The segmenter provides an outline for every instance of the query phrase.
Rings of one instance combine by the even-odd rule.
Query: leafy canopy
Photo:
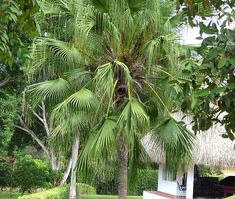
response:
[[[52,103],[54,107],[52,119],[52,124],[55,128],[54,138],[69,138],[64,140],[70,140],[78,131],[83,138],[88,137],[86,130],[91,129],[88,143],[81,156],[81,167],[88,165],[92,154],[97,157],[115,158],[118,145],[118,139],[123,138],[129,157],[137,163],[141,157],[141,147],[140,140],[148,132],[155,129],[155,137],[159,140],[170,159],[174,157],[178,158],[174,169],[186,162],[186,158],[179,154],[179,150],[184,151],[185,156],[190,157],[194,138],[182,125],[173,119],[171,113],[179,108],[180,101],[176,101],[182,93],[181,84],[185,81],[182,77],[182,68],[179,62],[179,47],[173,32],[177,18],[171,17],[173,12],[173,3],[156,0],[119,0],[102,0],[96,1],[90,0],[74,1],[61,1],[39,1],[40,6],[44,13],[48,26],[40,38],[35,39],[32,48],[32,63],[28,68],[29,76],[42,82],[29,87],[33,93],[40,94]],[[170,128],[155,128],[158,126],[170,125],[178,128],[167,133],[174,135],[170,141],[159,135]],[[169,147],[172,142],[175,150]],[[107,156],[108,152],[113,152],[111,156]],[[170,122],[165,122],[166,117]]]

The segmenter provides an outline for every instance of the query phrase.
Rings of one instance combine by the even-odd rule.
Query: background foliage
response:
[[[1,107],[0,116],[0,152],[1,156],[6,156],[8,152],[10,142],[14,132],[14,125],[17,119],[18,108],[18,104],[17,97],[13,94],[4,93],[3,91],[0,91],[0,109]]]

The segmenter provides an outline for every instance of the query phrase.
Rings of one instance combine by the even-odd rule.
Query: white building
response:
[[[188,163],[186,171],[178,171],[177,176],[169,176],[166,171],[164,167],[165,162],[164,153],[160,146],[156,146],[151,140],[151,135],[147,135],[143,140],[143,144],[148,154],[153,161],[159,164],[158,185],[158,189],[154,192],[144,191],[143,195],[143,199],[152,199],[175,198],[183,198],[190,199],[194,198],[194,165],[198,164],[202,164],[210,166],[219,166],[225,169],[230,168],[235,168],[235,157],[234,142],[228,139],[222,138],[221,135],[226,132],[223,127],[217,124],[205,132],[201,132],[197,134],[195,146],[193,150],[193,156],[192,161]],[[191,122],[188,117],[186,122],[188,129],[191,129]],[[186,190],[181,190],[183,183]],[[235,193],[235,186],[234,191]]]

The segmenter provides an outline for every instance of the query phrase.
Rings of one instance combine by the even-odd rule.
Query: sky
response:
[[[182,38],[182,43],[188,45],[192,44],[196,45],[194,44],[199,44],[203,41],[201,40],[196,39],[197,37],[201,37],[199,32],[199,28],[197,27],[192,27],[194,28],[189,27],[185,27],[187,26],[183,27],[181,32]],[[234,27],[235,29],[235,21],[231,22],[228,26],[227,24],[227,28],[233,29]],[[221,24],[224,19],[222,19],[219,21],[215,19],[212,19],[215,23]],[[203,33],[202,38],[205,38],[209,35],[204,34]],[[204,23],[209,23],[209,22],[211,19],[209,20],[208,20]]]
[[[199,40],[195,38],[200,37],[199,30],[199,28],[197,27],[192,28],[190,27],[184,27],[181,33],[182,35],[182,40],[183,44],[200,44],[202,40]]]

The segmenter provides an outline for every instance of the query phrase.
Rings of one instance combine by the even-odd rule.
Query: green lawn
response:
[[[18,193],[8,193],[0,192],[0,199],[17,199],[19,195],[20,197],[20,194]]]
[[[119,198],[117,196],[99,195],[85,195],[80,198],[82,199],[115,199]],[[17,197],[21,194],[17,193],[8,193],[0,192],[0,199],[17,199]],[[142,196],[129,196],[128,199],[142,199]]]

